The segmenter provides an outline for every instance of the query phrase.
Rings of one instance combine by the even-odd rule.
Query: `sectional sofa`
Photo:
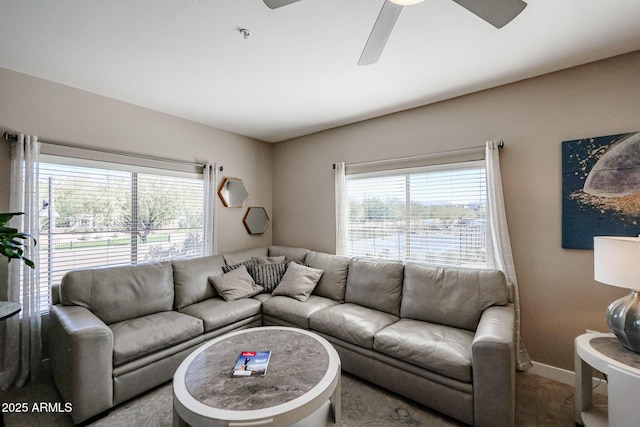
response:
[[[514,424],[515,386],[514,311],[507,282],[501,271],[432,267],[424,265],[338,256],[299,248],[273,246],[229,254],[132,266],[79,270],[68,273],[54,291],[52,308],[50,367],[54,381],[64,401],[73,403],[73,422],[80,423],[171,379],[177,367],[189,353],[206,341],[232,330],[265,325],[295,326],[316,332],[334,345],[340,356],[344,370],[471,425],[484,426],[510,426]],[[225,272],[246,276],[245,271],[294,271],[289,262],[294,262],[301,281],[314,280],[312,288],[282,290],[264,285],[268,291],[242,298],[225,300],[217,291]],[[291,284],[291,278],[276,275],[276,279]],[[308,277],[299,272],[305,268],[312,274]],[[259,262],[272,267],[255,267]]]

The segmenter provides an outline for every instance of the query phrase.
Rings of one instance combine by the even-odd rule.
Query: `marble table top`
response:
[[[185,386],[190,395],[200,402],[210,407],[226,410],[238,410],[242,411],[263,409],[286,403],[303,395],[315,387],[326,375],[330,360],[326,348],[317,340],[305,334],[291,330],[270,330],[266,328],[258,328],[254,331],[248,330],[242,334],[231,336],[212,345],[200,353],[191,363],[185,372]],[[239,356],[242,351],[266,351],[271,350],[271,355],[266,376],[232,377],[232,370]]]
[[[3,320],[12,316],[20,312],[22,307],[20,303],[14,302],[4,301],[0,301],[0,320]]]
[[[614,360],[636,369],[640,369],[640,354],[629,350],[623,347],[619,340],[615,337],[597,337],[591,339],[589,342],[592,347],[602,354]]]

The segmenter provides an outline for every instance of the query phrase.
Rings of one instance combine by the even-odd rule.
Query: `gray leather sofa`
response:
[[[188,354],[207,340],[232,330],[263,325],[286,325],[312,330],[332,343],[340,355],[344,370],[416,401],[468,424],[480,426],[510,426],[514,424],[515,386],[514,311],[505,277],[500,271],[438,268],[415,264],[343,257],[296,248],[272,246],[238,253],[129,267],[82,270],[68,273],[53,296],[50,365],[53,378],[64,400],[73,404],[72,420],[79,423],[171,379],[177,367]],[[283,255],[288,259],[325,271],[307,301],[263,293],[253,297],[228,302],[217,295],[207,278],[222,274],[222,268],[254,257]]]

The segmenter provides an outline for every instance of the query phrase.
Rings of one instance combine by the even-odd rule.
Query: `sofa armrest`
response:
[[[61,304],[61,300],[59,290],[60,292],[60,285],[58,284],[53,284],[55,285],[51,285],[51,304],[54,305]]]
[[[515,419],[515,313],[513,304],[504,306],[493,306],[486,309],[482,315],[472,345],[472,361],[474,405],[474,426],[514,426]]]
[[[51,306],[50,351],[50,367],[53,378],[64,402],[72,404],[72,418],[76,424],[113,407],[113,381],[112,377],[113,337],[110,328],[86,308],[78,306],[64,306],[59,304]]]

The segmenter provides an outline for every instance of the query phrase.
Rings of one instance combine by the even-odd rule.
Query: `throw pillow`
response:
[[[283,255],[284,256],[264,257],[254,257],[251,259],[255,259],[258,263],[259,265],[274,264],[281,263],[285,261],[285,256]]]
[[[256,283],[264,288],[264,292],[271,293],[279,283],[286,271],[289,261],[284,261],[286,262],[275,264],[255,265],[249,268],[249,272]]]
[[[250,271],[252,267],[258,264],[257,260],[253,259],[250,259],[236,264],[225,266],[222,267],[223,273],[227,273],[242,266],[246,267],[248,271]]]
[[[307,301],[310,295],[325,271],[291,262],[279,284],[272,292],[273,295],[281,295],[290,297],[300,301]]]
[[[242,265],[235,269],[220,276],[210,277],[209,279],[218,293],[227,301],[232,301],[252,296],[262,292],[263,288],[256,284],[244,265]]]

